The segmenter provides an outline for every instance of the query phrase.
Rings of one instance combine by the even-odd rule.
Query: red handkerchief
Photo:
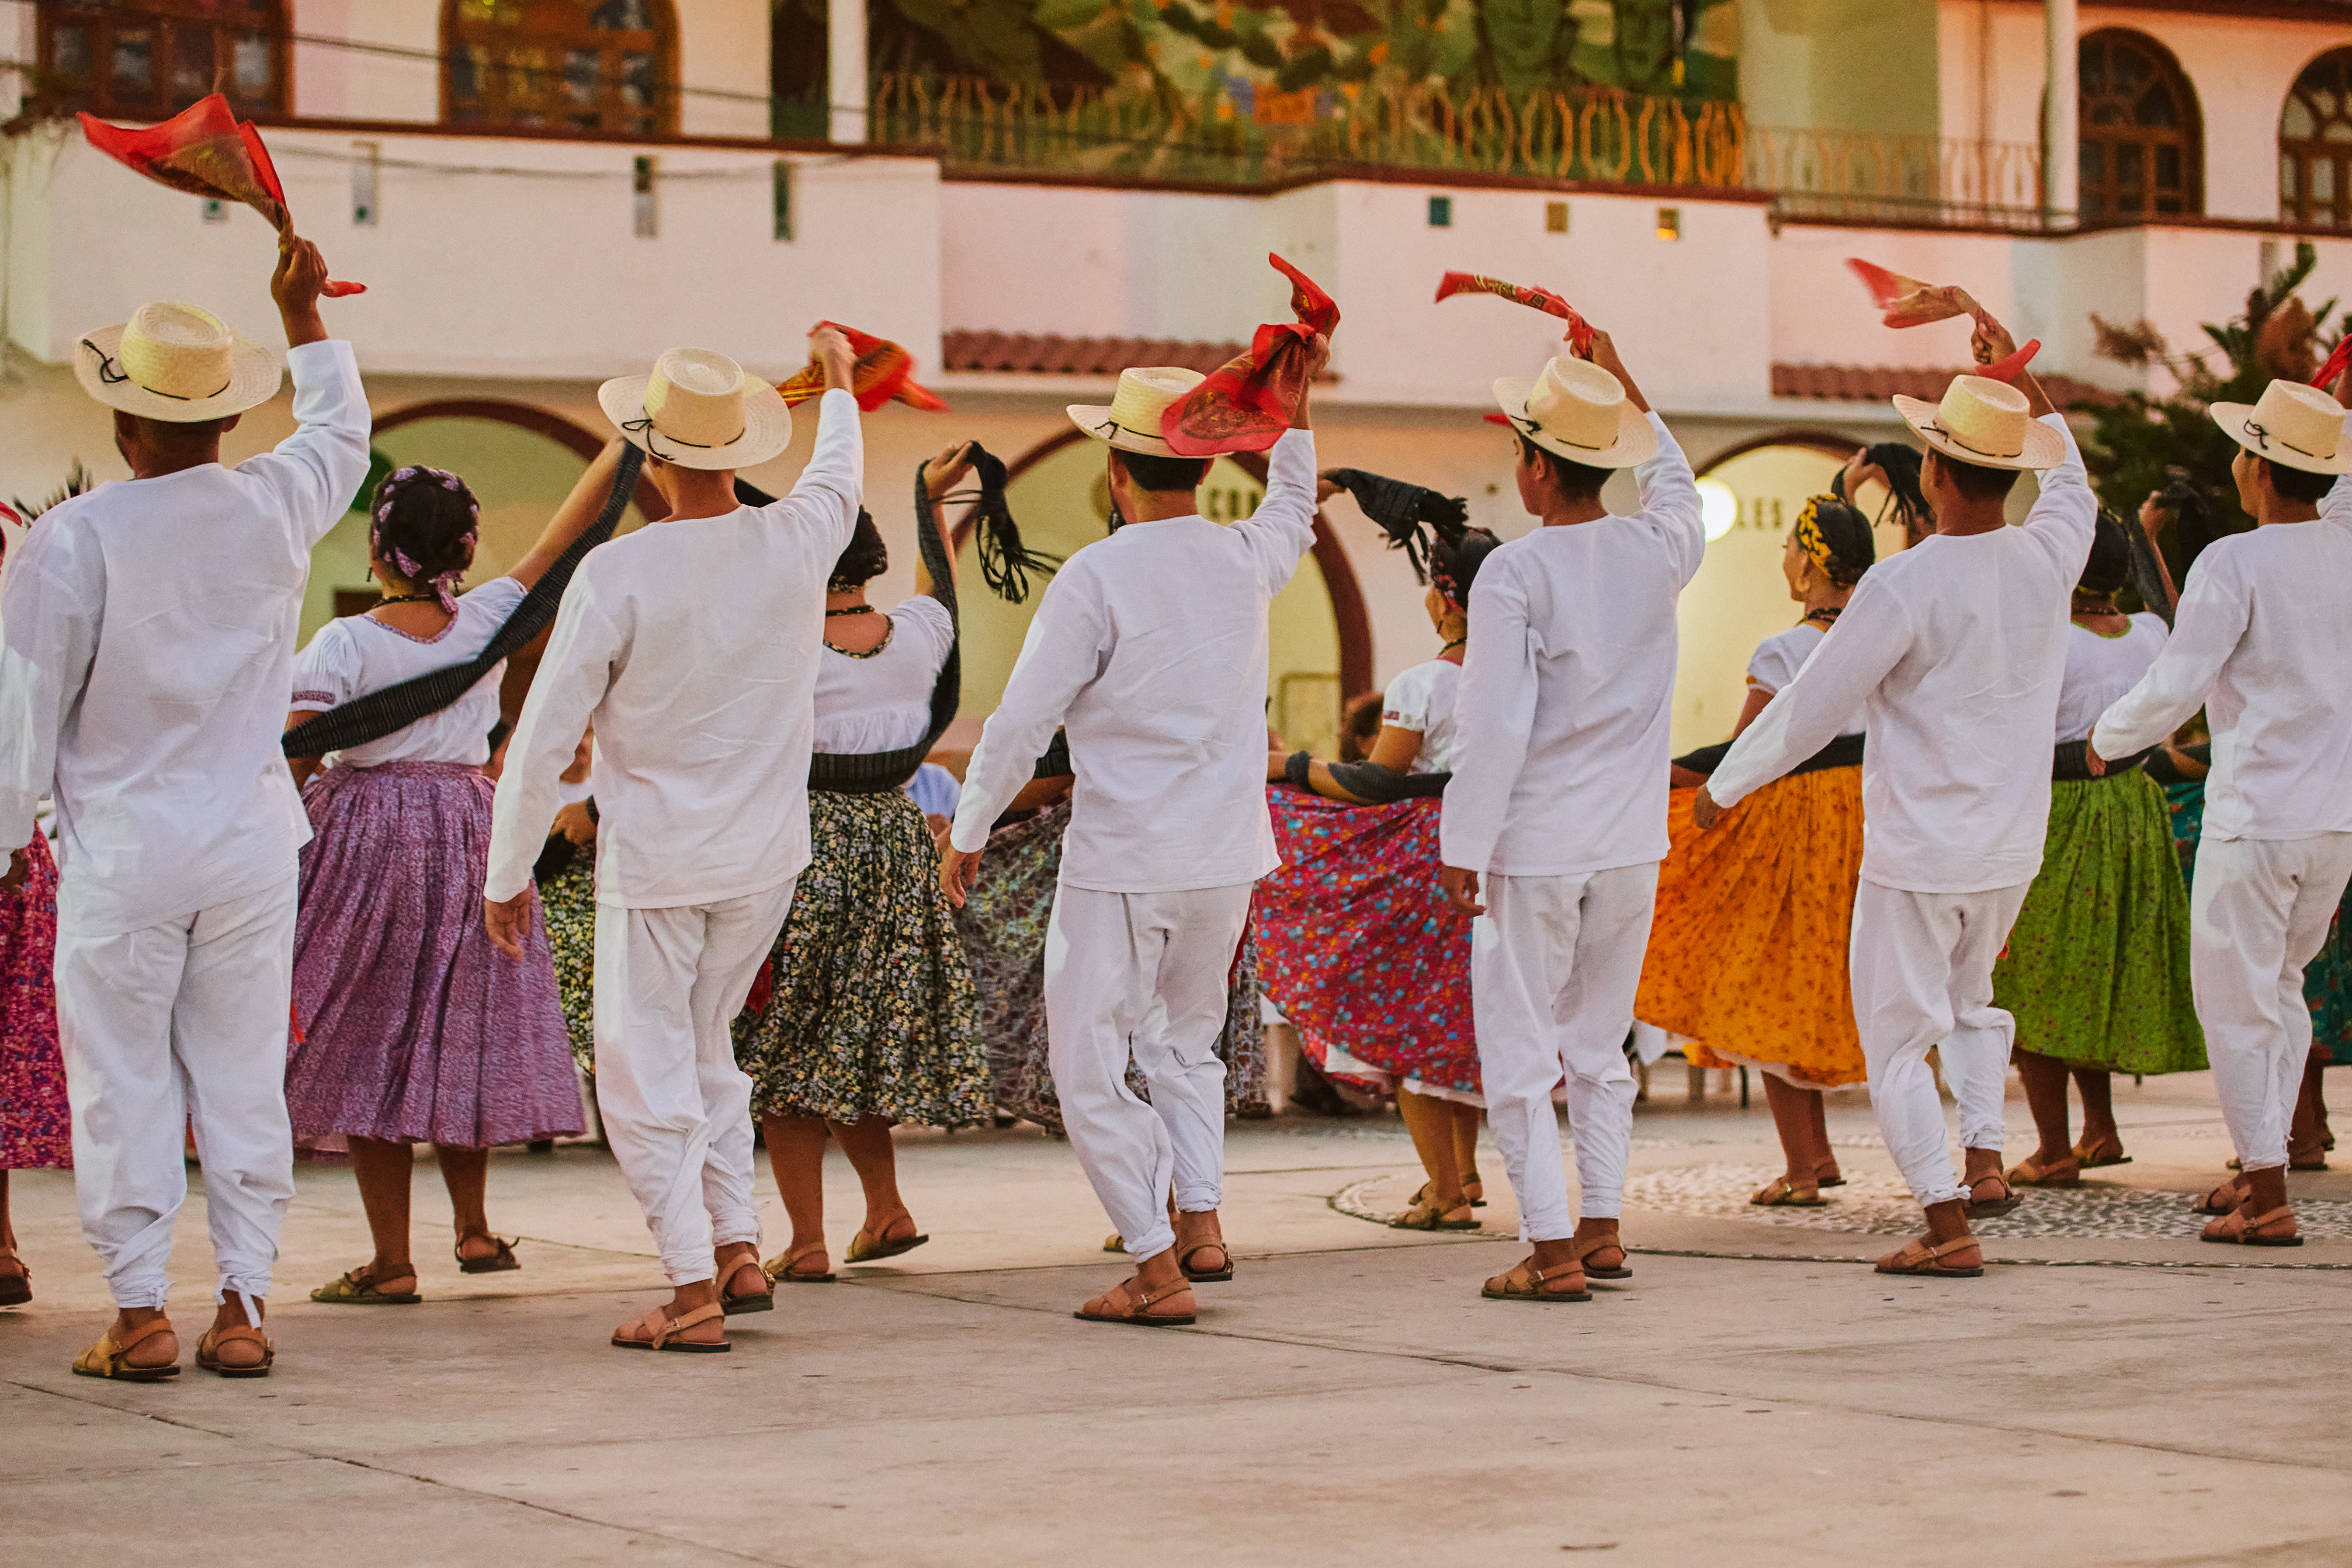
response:
[[[1161,435],[1177,456],[1207,457],[1236,450],[1263,451],[1271,448],[1289,426],[1307,379],[1307,366],[1314,339],[1335,329],[1340,314],[1330,296],[1279,256],[1269,254],[1269,262],[1291,281],[1294,322],[1260,325],[1249,351],[1223,366],[1163,415]]]
[[[1934,286],[1890,271],[1859,258],[1847,260],[1847,265],[1864,283],[1882,310],[1884,325],[1893,328],[1910,328],[1959,316],[1979,314],[1974,302],[1963,290],[1952,286]]]
[[[856,356],[852,390],[861,410],[870,414],[894,399],[925,412],[940,412],[949,408],[945,401],[912,379],[913,356],[902,346],[836,322],[819,322],[844,333]],[[809,364],[779,384],[777,389],[789,406],[818,397],[824,390],[823,368],[813,353]]]
[[[1457,294],[1486,292],[1563,319],[1568,324],[1568,342],[1578,357],[1590,357],[1592,330],[1577,310],[1556,292],[1538,287],[1518,285],[1496,279],[1458,271],[1444,273],[1434,299],[1440,302]]]

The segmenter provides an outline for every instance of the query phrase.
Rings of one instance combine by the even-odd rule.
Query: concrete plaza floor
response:
[[[0,1315],[0,1518],[11,1563],[586,1564],[1482,1564],[1573,1558],[1626,1565],[2335,1565],[2352,1563],[2352,1171],[2294,1178],[2318,1237],[2301,1249],[2242,1253],[2179,1236],[2182,1197],[2216,1179],[2229,1150],[2202,1077],[2116,1088],[2134,1161],[2080,1194],[2035,1194],[1987,1245],[1999,1266],[1979,1281],[1885,1280],[1859,1262],[1891,1247],[1902,1208],[1861,1095],[1833,1096],[1831,1125],[1853,1183],[1830,1210],[1766,1215],[1737,1200],[1777,1166],[1768,1118],[1721,1093],[1692,1104],[1672,1068],[1636,1120],[1633,1280],[1578,1307],[1482,1303],[1477,1283],[1517,1257],[1507,1185],[1489,1149],[1487,1232],[1465,1238],[1393,1232],[1356,1216],[1400,1205],[1419,1175],[1394,1117],[1237,1124],[1225,1214],[1239,1278],[1202,1289],[1197,1329],[1157,1332],[1073,1322],[1068,1310],[1123,1272],[1098,1249],[1106,1226],[1066,1147],[1030,1130],[902,1138],[902,1182],[931,1244],[831,1286],[782,1289],[775,1313],[734,1320],[725,1357],[624,1354],[604,1336],[658,1297],[643,1224],[607,1155],[589,1146],[493,1160],[492,1219],[522,1236],[520,1273],[464,1278],[440,1246],[447,1210],[429,1163],[416,1173],[423,1306],[369,1310],[312,1306],[306,1291],[366,1257],[365,1231],[347,1171],[303,1169],[271,1320],[282,1360],[270,1379],[135,1385],[70,1377],[69,1360],[101,1327],[105,1300],[62,1173],[18,1173],[13,1193],[37,1300]],[[211,1274],[200,1196],[180,1226],[180,1321],[191,1355]],[[832,1173],[835,1257],[859,1218],[845,1166]],[[2012,1159],[2032,1148],[2022,1104],[2011,1102]]]

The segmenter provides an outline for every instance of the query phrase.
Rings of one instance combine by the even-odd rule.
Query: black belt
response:
[[[1789,770],[1783,777],[1835,768],[1859,766],[1864,759],[1865,736],[1862,734],[1839,735],[1815,753]],[[1674,759],[1675,764],[1686,770],[1710,776],[1719,767],[1733,742],[1727,742],[1700,749]]]
[[[2087,782],[2095,777],[2116,778],[2137,770],[2157,748],[2151,748],[2123,758],[2106,760],[2104,774],[2093,775],[2087,769],[2085,759],[2088,742],[2075,741],[2058,744],[2053,751],[2052,778],[2053,782]]]

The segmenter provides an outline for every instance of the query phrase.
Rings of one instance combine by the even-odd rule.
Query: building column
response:
[[[865,0],[826,0],[828,62],[828,140],[837,143],[863,143],[869,140],[868,118],[867,13]]]
[[[2079,114],[2077,0],[2045,0],[2045,88],[2042,125],[2045,218],[2063,222],[2075,216],[2079,207]]]

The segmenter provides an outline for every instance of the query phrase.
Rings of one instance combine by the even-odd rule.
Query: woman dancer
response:
[[[1749,1200],[1760,1206],[1818,1206],[1821,1188],[1843,1184],[1826,1131],[1822,1090],[1862,1083],[1866,1074],[1847,984],[1847,950],[1863,844],[1859,727],[1701,833],[1691,822],[1695,790],[1725,750],[1712,747],[1676,763],[1670,812],[1671,852],[1660,868],[1656,908],[1636,1006],[1640,1019],[1689,1038],[1684,1052],[1695,1065],[1758,1067],[1787,1167]],[[1869,520],[1833,495],[1809,498],[1789,536],[1781,565],[1790,597],[1804,607],[1800,624],[1760,643],[1748,665],[1748,691],[1734,735],[1744,732],[1828,634],[1876,553]]]
[[[1268,791],[1282,868],[1260,882],[1254,921],[1270,994],[1301,1031],[1302,1049],[1320,1070],[1393,1089],[1427,1179],[1391,1226],[1423,1230],[1475,1230],[1483,1193],[1475,1155],[1484,1103],[1468,1002],[1468,920],[1450,908],[1437,887],[1439,795],[1451,769],[1454,700],[1468,628],[1466,604],[1479,566],[1499,542],[1489,531],[1465,529],[1465,505],[1418,487],[1344,468],[1324,476],[1322,497],[1346,487],[1428,584],[1423,605],[1442,643],[1436,657],[1391,677],[1382,697],[1381,728],[1363,763],[1326,763],[1303,752],[1269,755],[1268,779],[1294,786]]]
[[[303,850],[293,988],[298,1030],[286,1077],[289,1115],[297,1139],[346,1139],[375,1247],[372,1259],[310,1294],[316,1302],[357,1305],[409,1304],[421,1300],[409,1245],[414,1142],[431,1142],[453,1205],[458,1268],[474,1274],[520,1268],[510,1244],[492,1234],[484,1207],[488,1148],[580,1131],[580,1102],[546,938],[534,922],[520,963],[497,954],[485,931],[480,900],[490,833],[492,787],[480,773],[498,713],[500,665],[455,703],[388,736],[322,759],[294,761],[315,837]],[[593,521],[612,485],[621,445],[615,441],[591,465],[532,549],[509,573],[457,599],[453,588],[474,561],[479,506],[458,476],[428,468],[403,468],[383,479],[373,500],[370,570],[387,592],[375,610],[323,626],[299,658],[289,727],[374,690],[478,655],[538,579]]]
[[[824,652],[817,677],[810,810],[813,857],[769,961],[770,987],[735,1023],[738,1064],[751,1077],[772,1167],[793,1228],[789,1246],[766,1266],[776,1282],[828,1282],[833,1277],[824,1229],[823,1157],[828,1139],[839,1142],[864,1188],[865,1217],[844,1255],[850,1264],[893,1258],[926,1243],[898,1186],[891,1128],[899,1123],[952,1128],[990,1121],[989,1076],[970,972],[939,877],[940,856],[923,812],[902,787],[952,708],[956,640],[950,543],[935,510],[974,463],[973,444],[942,451],[917,472],[919,527],[934,531],[940,581],[934,582],[930,551],[919,564],[915,595],[887,615],[867,603],[867,584],[887,568],[887,552],[871,519],[863,514],[828,583]]]
[[[2132,548],[2123,524],[2103,509],[2074,601],[2057,721],[2052,804],[2042,869],[2032,885],[1994,973],[1995,1002],[2017,1018],[2015,1059],[2040,1140],[2036,1152],[2004,1176],[2011,1186],[2079,1186],[2082,1170],[2127,1162],[2111,1108],[2111,1072],[2156,1075],[2208,1067],[2189,979],[2189,907],[2177,862],[2164,792],[2139,766],[2116,761],[2095,779],[2083,766],[2082,749],[2101,712],[2137,685],[2166,644],[2167,623],[2158,613],[2120,614],[2114,597],[2132,578]],[[2071,1141],[2066,1092],[2070,1074],[2084,1104],[2083,1142]],[[2160,530],[2165,518],[2153,497],[2139,513],[2144,530]]]

